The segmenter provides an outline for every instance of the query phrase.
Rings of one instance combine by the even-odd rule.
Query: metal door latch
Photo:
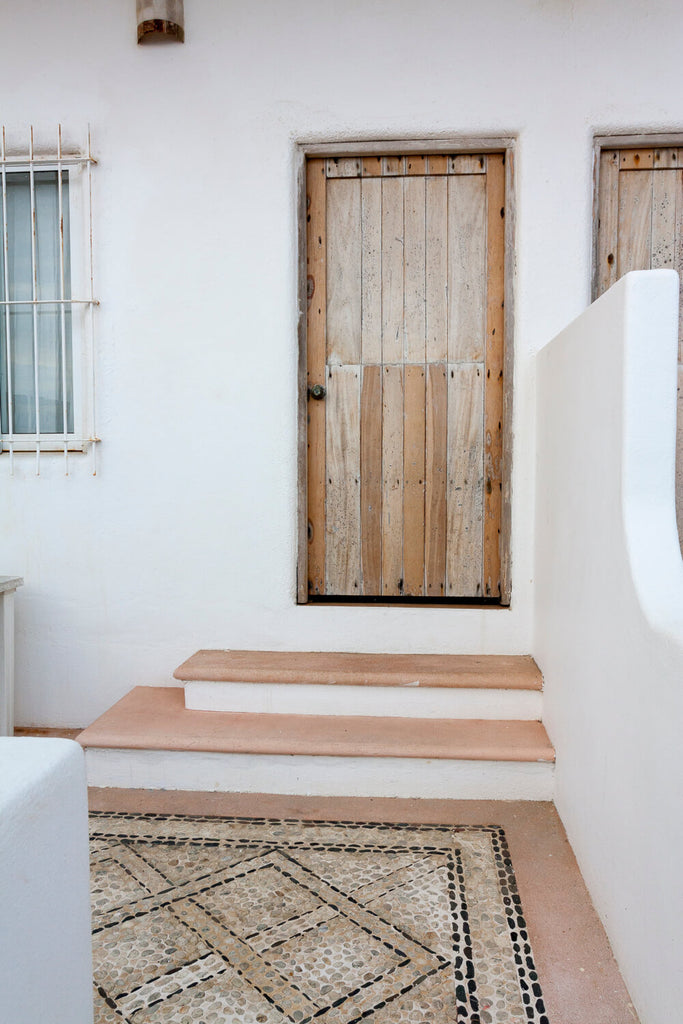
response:
[[[319,400],[323,399],[326,395],[326,389],[323,385],[317,384],[308,388],[308,396],[315,400]]]

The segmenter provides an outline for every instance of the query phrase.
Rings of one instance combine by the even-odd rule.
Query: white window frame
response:
[[[94,338],[94,308],[98,304],[94,296],[92,208],[92,167],[97,163],[92,155],[90,134],[88,130],[85,146],[63,146],[61,124],[56,132],[56,145],[40,148],[35,144],[33,127],[29,129],[28,146],[20,140],[9,140],[4,126],[0,138],[0,196],[3,228],[0,243],[4,249],[4,300],[0,300],[0,316],[4,319],[7,342],[6,351],[7,396],[9,431],[0,435],[0,453],[8,455],[12,473],[16,454],[33,453],[39,474],[41,454],[57,452],[63,454],[65,471],[69,472],[69,453],[86,451],[91,448],[94,456],[97,438],[95,424]],[[34,211],[34,174],[41,171],[56,171],[57,177],[60,239],[60,296],[49,304],[61,310],[62,371],[64,375],[64,431],[50,434],[40,430],[37,386],[34,394],[36,431],[30,434],[13,432],[11,397],[13,369],[9,342],[11,334],[8,269],[9,245],[7,221],[7,183],[12,173],[29,172],[31,206]],[[68,311],[71,323],[71,352],[72,430],[68,429],[66,422],[66,343],[65,316]],[[69,201],[69,247],[70,281],[67,289],[64,267],[68,259],[64,249],[63,203]],[[34,314],[34,358],[37,380],[37,310],[41,301],[37,299],[34,283],[31,300],[21,301],[22,306],[30,305]],[[36,281],[35,248],[36,226],[33,218],[32,273]],[[63,172],[68,172],[68,194],[63,194],[61,182]]]

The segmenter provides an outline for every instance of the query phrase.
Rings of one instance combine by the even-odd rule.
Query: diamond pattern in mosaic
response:
[[[164,1001],[135,1014],[131,1020],[131,1024],[168,1024],[172,1022],[180,1024],[282,1024],[283,1016],[267,999],[244,980],[231,967],[226,966],[224,973],[209,980],[206,984],[174,994]]]
[[[323,823],[104,813],[92,815],[95,1000],[95,1024],[362,1024],[548,1024],[504,836],[498,828]]]
[[[132,919],[95,933],[93,937],[93,962],[95,978],[99,984],[116,997],[126,993],[175,967],[179,967],[205,954],[208,950],[198,937],[167,909],[158,909],[141,917]]]
[[[321,900],[286,877],[273,866],[268,865],[243,875],[199,895],[196,901],[217,920],[229,927],[238,935],[244,936],[250,933],[263,931],[320,906]]]
[[[464,1011],[466,1007],[456,999],[455,990],[451,971],[442,970],[425,979],[419,986],[376,1009],[371,1018],[372,1024],[416,1024],[416,1022],[446,1024],[454,1024],[467,1018],[462,1014],[458,1016],[458,1008]]]
[[[362,985],[369,983],[405,962],[406,956],[403,951],[389,948],[381,941],[365,932],[356,924],[343,917],[337,916],[279,945],[263,955],[276,969],[322,1006],[326,1002],[331,1003]]]
[[[443,956],[450,957],[453,951],[452,918],[448,889],[447,867],[443,864],[435,867],[425,863],[419,871],[414,869],[399,873],[398,884],[394,884],[385,892],[364,900],[362,891],[355,894],[366,908],[397,925],[413,938]],[[404,881],[399,880],[401,874],[409,875]]]
[[[175,886],[190,880],[199,878],[232,865],[255,853],[251,850],[242,848],[230,849],[190,844],[185,846],[168,843],[138,843],[131,847],[143,856]]]
[[[147,889],[134,877],[115,859],[115,858],[109,857],[91,865],[91,899],[93,910],[101,912],[141,898],[147,895]]]
[[[345,892],[353,892],[362,887],[370,884],[413,862],[421,857],[420,853],[409,852],[405,853],[393,852],[381,853],[371,850],[360,852],[347,852],[343,858],[339,858],[339,852],[332,852],[317,850],[297,851],[295,855],[298,862],[307,867],[315,874],[329,883],[339,886]]]

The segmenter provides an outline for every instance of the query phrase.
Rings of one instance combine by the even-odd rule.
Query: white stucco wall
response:
[[[665,1024],[679,1018],[683,995],[681,968],[683,885],[679,854],[683,840],[681,750],[683,701],[683,570],[674,513],[674,464],[678,306],[678,278],[673,271],[650,271],[626,276],[540,353],[538,364],[538,459],[536,629],[535,654],[544,673],[544,720],[557,752],[555,801],[643,1024]]]
[[[17,719],[20,723],[85,724],[135,684],[165,684],[179,661],[203,646],[521,653],[531,650],[533,610],[534,352],[589,301],[592,132],[681,128],[679,9],[675,0],[613,4],[607,0],[493,0],[477,4],[440,0],[377,0],[228,3],[223,0],[187,0],[185,45],[137,47],[133,1],[48,3],[27,0],[1,12],[5,90],[2,118],[15,129],[33,122],[41,133],[62,122],[71,135],[90,123],[97,157],[95,211],[97,313],[99,476],[74,457],[68,479],[59,458],[44,459],[38,480],[31,459],[22,460],[10,480],[7,456],[0,457],[0,571],[26,578],[17,602]],[[513,602],[510,610],[299,607],[295,605],[296,521],[296,297],[294,148],[297,141],[470,134],[515,134],[518,138],[513,531]]]
[[[87,796],[84,753],[76,743],[66,739],[0,738],[0,1020],[9,1024],[92,1024],[93,1016],[87,805]]]

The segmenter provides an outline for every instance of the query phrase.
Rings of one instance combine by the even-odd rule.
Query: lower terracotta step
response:
[[[306,795],[429,796],[514,799],[551,799],[554,753],[542,724],[533,722],[240,714],[185,710],[182,688],[139,688],[132,691],[77,737],[85,749],[90,785],[286,793]]]

